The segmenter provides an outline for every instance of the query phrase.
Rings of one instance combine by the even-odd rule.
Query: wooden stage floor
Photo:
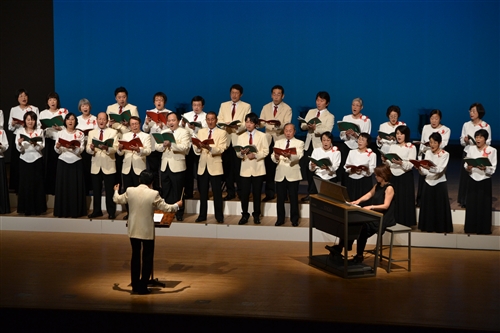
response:
[[[155,256],[155,277],[166,283],[166,288],[154,290],[150,296],[131,295],[129,269],[131,248],[128,237],[121,235],[0,231],[0,314],[3,324],[14,323],[20,332],[48,328],[52,331],[80,331],[112,329],[155,331],[171,329],[217,331],[248,331],[256,329],[269,330],[269,325],[282,329],[335,329],[378,328],[391,331],[441,331],[445,330],[464,331],[477,330],[498,331],[500,327],[500,252],[484,251],[412,248],[412,272],[407,272],[403,263],[390,273],[379,267],[376,277],[346,280],[308,265],[308,242],[262,241],[168,237],[157,237]],[[323,252],[324,243],[315,243],[314,253]],[[404,255],[407,248],[396,248],[396,254]]]

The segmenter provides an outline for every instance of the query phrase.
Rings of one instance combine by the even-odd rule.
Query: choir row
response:
[[[203,111],[204,99],[196,95],[192,101],[193,110],[180,116],[165,108],[166,94],[159,92],[153,98],[155,109],[147,111],[142,127],[137,108],[128,102],[128,92],[122,87],[115,89],[116,103],[97,116],[91,115],[91,103],[83,98],[77,107],[82,114],[78,117],[59,106],[59,97],[56,93],[48,94],[48,108],[39,114],[36,107],[29,105],[27,91],[20,90],[18,97],[19,105],[12,109],[9,116],[8,127],[15,135],[10,181],[16,183],[15,172],[19,173],[19,213],[38,214],[46,210],[44,193],[56,195],[54,216],[75,217],[86,215],[85,200],[85,187],[94,189],[94,211],[89,217],[102,216],[100,195],[104,181],[108,214],[114,218],[116,207],[112,201],[114,182],[120,182],[123,189],[138,185],[138,175],[146,168],[158,175],[154,185],[169,203],[177,202],[185,191],[187,199],[193,196],[193,175],[197,174],[200,203],[198,222],[206,220],[209,183],[214,195],[215,219],[223,223],[222,200],[232,200],[238,193],[242,207],[241,225],[249,221],[248,198],[252,188],[254,202],[253,221],[260,224],[260,201],[262,184],[266,184],[266,202],[277,195],[278,213],[277,225],[284,224],[284,198],[291,200],[291,225],[298,226],[298,182],[307,178],[309,195],[317,192],[312,179],[313,175],[345,185],[351,199],[358,199],[373,187],[373,173],[376,163],[376,153],[371,150],[371,120],[360,112],[364,106],[360,97],[353,100],[351,113],[338,122],[342,144],[333,147],[334,115],[327,110],[331,98],[326,91],[316,94],[316,108],[309,111],[304,119],[300,119],[300,129],[307,132],[305,142],[295,138],[295,126],[291,125],[292,110],[284,101],[284,88],[276,85],[271,90],[272,101],[264,106],[259,117],[251,111],[251,106],[241,100],[244,88],[234,84],[230,90],[230,101],[222,103],[218,114]],[[415,200],[412,171],[414,164],[425,179],[417,199],[421,207],[419,228],[426,231],[451,232],[452,228],[445,174],[449,156],[444,149],[450,137],[450,129],[441,124],[441,111],[432,110],[429,125],[424,126],[418,154],[415,145],[410,142],[410,129],[399,120],[400,108],[391,105],[387,111],[388,122],[381,124],[376,140],[383,162],[390,167],[396,202],[395,217],[399,224],[416,225]],[[491,177],[496,167],[496,150],[490,146],[491,128],[481,119],[486,112],[480,103],[470,106],[470,121],[464,124],[460,140],[464,147],[464,155],[472,161],[464,166],[458,202],[467,207],[466,233],[491,233]],[[10,146],[2,132],[1,149],[2,153]],[[473,164],[473,160],[486,156],[489,166],[484,162]],[[183,220],[183,208],[177,212],[177,220]],[[225,182],[227,195],[222,199],[222,186]],[[487,197],[481,200],[473,191]]]

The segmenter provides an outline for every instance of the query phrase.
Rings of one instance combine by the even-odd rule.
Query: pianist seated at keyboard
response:
[[[394,189],[392,185],[389,181],[391,176],[390,168],[386,165],[381,165],[376,167],[374,171],[377,182],[370,191],[357,200],[350,202],[353,204],[359,205],[368,210],[373,210],[384,214],[382,229],[383,234],[386,228],[396,224],[394,216]],[[359,263],[363,261],[363,254],[368,238],[377,233],[379,228],[379,220],[375,220],[364,224],[357,239],[357,245],[356,254],[352,261]],[[328,246],[325,247],[330,251],[331,256],[340,256],[345,245],[343,240],[341,239],[338,245]],[[353,240],[348,242],[348,250],[352,250]]]

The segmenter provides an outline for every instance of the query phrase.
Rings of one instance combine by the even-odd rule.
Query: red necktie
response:
[[[276,116],[278,110],[278,106],[276,104],[274,107],[273,117],[277,117]]]
[[[252,145],[253,143],[252,135],[253,134],[249,133],[249,144]]]
[[[316,117],[319,118],[320,116],[320,110],[319,112],[318,110],[317,115]]]
[[[209,132],[208,139],[211,139],[212,135],[212,129],[210,129]]]
[[[197,121],[198,115],[195,115],[194,118],[195,123]]]
[[[290,140],[287,140],[287,143],[285,149],[288,149],[290,144]]]
[[[101,128],[100,132],[99,141],[102,141],[103,139],[103,131]]]
[[[122,106],[120,106],[119,109],[119,114],[122,114]]]
[[[136,133],[133,134],[133,139],[137,138],[136,137]]]
[[[234,120],[234,118],[236,110],[236,103],[233,103],[232,114],[231,112],[232,120]]]

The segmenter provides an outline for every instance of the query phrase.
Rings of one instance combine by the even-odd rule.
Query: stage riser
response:
[[[165,236],[172,237],[192,237],[222,239],[235,239],[281,241],[299,241],[304,242],[304,250],[306,251],[309,238],[309,228],[285,226],[278,227],[268,226],[213,224],[184,223],[174,222],[170,228],[164,228],[156,229],[156,236],[161,237]],[[126,221],[72,219],[52,218],[20,217],[0,216],[0,230],[10,231],[53,232],[82,233],[109,234],[122,234],[125,238],[127,234]],[[444,234],[413,232],[411,241],[413,247],[457,248],[464,249],[500,250],[500,237],[494,236],[455,234]],[[337,238],[314,229],[313,238],[315,242],[334,243]],[[395,235],[394,245],[399,246],[407,246],[407,237],[402,235]],[[386,233],[383,237],[383,243],[388,245],[390,235]],[[368,240],[368,244],[374,245],[376,241],[375,235]]]
[[[240,201],[225,201],[223,205],[225,216],[234,215],[241,215],[241,205]],[[277,216],[276,206],[276,202],[263,202],[261,209],[263,216]],[[198,214],[200,205],[199,200],[186,200],[185,205],[185,213],[190,214]],[[453,224],[458,225],[464,225],[465,219],[465,210],[452,210],[452,216]],[[300,216],[308,218],[309,216],[309,204],[305,204],[299,203],[299,212]],[[492,226],[500,226],[500,211],[492,211]],[[213,201],[209,199],[207,214],[214,214]],[[11,206],[17,206],[17,196],[10,194]],[[53,208],[54,200],[53,196],[49,195],[47,203],[49,208]],[[91,213],[93,204],[93,197],[87,197],[87,204]],[[290,207],[290,203],[285,203],[285,207],[286,217],[289,218]],[[106,209],[105,197],[102,197],[102,201],[101,204],[104,212]],[[253,212],[253,203],[249,202],[249,212]],[[122,211],[123,209],[120,204],[117,207],[117,211]],[[417,220],[418,218],[419,210],[417,207]]]

